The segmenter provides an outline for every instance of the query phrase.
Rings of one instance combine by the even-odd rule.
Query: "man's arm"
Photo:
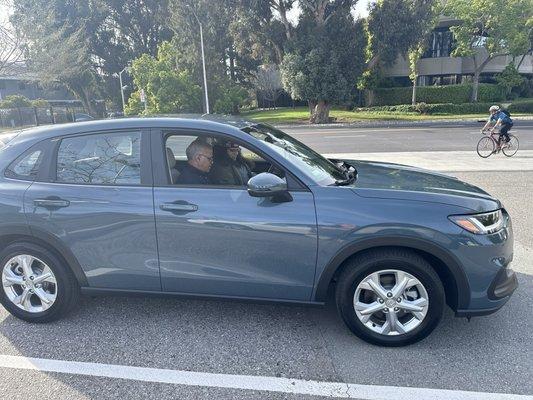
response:
[[[493,126],[491,131],[492,131],[493,134],[495,130],[495,129],[499,127],[499,125],[500,127],[502,123],[502,119],[500,118],[499,118],[494,126]]]

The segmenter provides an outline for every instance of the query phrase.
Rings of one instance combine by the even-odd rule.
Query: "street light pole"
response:
[[[122,73],[129,70],[129,66],[125,66],[119,73],[119,79],[121,94],[122,104],[122,108],[123,114],[125,111],[125,102],[124,89],[122,77]]]
[[[193,9],[191,9],[193,14],[195,17],[198,23],[200,28],[201,50],[202,61],[203,75],[204,91],[206,107],[206,113],[208,114],[210,113],[209,102],[207,86],[206,69],[205,56],[204,51],[203,28],[202,24]]]

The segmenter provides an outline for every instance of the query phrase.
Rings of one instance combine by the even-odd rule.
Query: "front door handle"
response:
[[[35,206],[49,208],[62,208],[67,207],[70,205],[70,201],[58,198],[46,198],[42,199],[36,199],[33,201]]]
[[[188,202],[176,201],[178,202],[168,203],[164,203],[160,205],[160,209],[164,211],[177,212],[194,212],[198,210],[198,206],[194,204],[186,203]]]

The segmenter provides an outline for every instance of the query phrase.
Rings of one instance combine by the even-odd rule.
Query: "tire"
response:
[[[506,146],[502,148],[502,151],[506,157],[511,157],[516,154],[519,148],[519,141],[517,137],[513,135],[509,135],[510,139]]]
[[[77,281],[70,268],[61,261],[55,254],[44,248],[35,244],[27,242],[21,242],[8,245],[0,254],[0,276],[2,283],[0,290],[0,302],[12,315],[27,322],[42,323],[54,321],[66,315],[78,302],[80,294],[80,289]],[[39,276],[39,270],[43,276],[46,266],[47,276],[51,273],[51,277],[31,287],[28,302],[24,302],[28,307],[23,307],[22,303],[18,305],[13,297],[30,287],[25,278],[26,274],[21,272],[22,267],[18,257],[28,257],[31,270],[35,272],[35,283]],[[22,286],[17,284],[6,286],[9,272],[11,278],[24,279],[26,284]],[[37,294],[37,290],[47,295],[46,299],[50,305],[46,304]],[[17,270],[18,275],[13,275],[12,270]]]
[[[487,137],[483,137],[478,141],[477,148],[477,152],[479,156],[483,158],[487,158],[495,152],[497,145],[495,141],[491,137],[485,136]]]
[[[420,341],[429,335],[435,328],[441,320],[445,303],[445,295],[443,285],[438,276],[427,261],[413,251],[401,249],[385,249],[383,250],[371,250],[360,254],[351,259],[340,274],[336,287],[336,302],[338,311],[348,328],[358,337],[372,344],[390,347],[395,347],[407,345]],[[377,302],[383,299],[377,296],[374,300],[369,300],[369,304],[362,302],[365,296],[372,295],[373,291],[364,289],[368,277],[377,275],[383,280],[395,278],[394,284],[388,287],[382,286],[386,291],[386,295],[391,294],[398,280],[398,276],[408,278],[409,285],[416,281],[421,285],[413,286],[407,286],[401,295],[392,300],[394,305],[388,304],[392,299],[386,297],[382,306]],[[367,322],[363,322],[365,317],[359,314],[365,311],[356,311],[356,305],[360,309],[362,303],[367,308],[372,304],[382,308],[378,311],[372,313],[370,318]],[[411,304],[424,304],[424,292],[427,297],[426,306],[421,307],[424,311],[410,314],[400,307],[406,307]],[[389,317],[398,321],[403,321],[398,325],[398,331],[392,330],[388,333],[378,333],[379,328],[385,330],[385,325],[390,322]],[[380,310],[392,306],[385,312]],[[396,274],[389,271],[397,271]],[[404,334],[399,332],[405,330]],[[357,292],[358,297],[354,298]]]

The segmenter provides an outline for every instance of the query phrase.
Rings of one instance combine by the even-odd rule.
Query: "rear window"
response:
[[[104,133],[63,139],[59,148],[57,160],[57,182],[84,184],[108,184],[113,185],[117,184],[136,185],[141,184],[140,169],[140,146],[141,138],[139,132],[123,132],[119,133]]]

